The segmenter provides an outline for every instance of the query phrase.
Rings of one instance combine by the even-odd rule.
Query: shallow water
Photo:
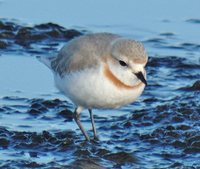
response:
[[[97,5],[90,2],[87,7],[80,3],[67,1],[73,7],[66,12],[73,18],[60,17],[64,9],[62,2],[58,5],[60,9],[57,15],[50,14],[37,17],[40,13],[46,14],[42,5],[38,6],[38,14],[29,12],[31,5],[22,1],[20,5],[16,6],[14,1],[10,0],[6,2],[0,2],[1,17],[13,19],[0,19],[0,26],[0,157],[0,168],[120,168],[200,168],[200,63],[200,41],[197,35],[200,34],[199,24],[198,1],[191,4],[186,1],[175,1],[174,5],[152,1],[152,7],[145,8],[149,15],[143,15],[136,6],[131,7],[127,4],[122,4],[118,2],[122,9],[126,9],[127,13],[117,14],[119,6],[114,6],[112,18],[116,15],[112,21],[109,11],[111,4],[107,4],[105,10],[106,20],[100,19],[100,10],[104,7],[103,3],[98,2],[99,7],[92,20],[87,18],[90,13],[85,13],[87,8]],[[134,103],[117,110],[102,111],[94,110],[95,119],[100,140],[87,143],[73,120],[73,104],[54,88],[52,73],[34,58],[38,55],[55,55],[62,45],[74,37],[90,32],[107,31],[117,33],[143,42],[149,54],[149,61],[147,66],[148,80],[148,85],[141,97]],[[91,126],[87,110],[81,114],[83,123],[92,137]],[[55,2],[51,0],[47,11],[51,9]],[[31,0],[32,6],[36,7],[39,2]],[[145,4],[143,0],[136,3],[140,7]],[[73,9],[77,9],[80,12],[73,16]],[[193,9],[185,12],[185,5]],[[170,12],[164,9],[163,5],[167,8],[171,7]],[[70,25],[70,30],[62,26]],[[12,18],[23,20],[26,24]],[[77,18],[83,13],[83,18]],[[53,23],[44,23],[47,21],[53,21]],[[178,5],[180,12],[176,12]],[[7,9],[12,9],[9,14]],[[132,18],[127,17],[134,14]]]

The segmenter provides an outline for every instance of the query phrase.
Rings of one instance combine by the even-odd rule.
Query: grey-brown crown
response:
[[[124,56],[136,63],[147,63],[148,57],[144,47],[142,44],[142,43],[132,40],[124,39],[120,38],[115,41],[112,46],[112,55],[119,55]]]

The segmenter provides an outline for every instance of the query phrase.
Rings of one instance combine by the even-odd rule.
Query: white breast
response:
[[[141,95],[141,94],[144,89],[144,84],[139,87],[134,89],[119,89],[108,80],[103,73],[102,68],[100,65],[99,67],[87,69],[67,74],[62,78],[57,74],[54,75],[56,87],[74,102],[77,106],[81,106],[85,108],[116,108],[132,102],[136,100],[137,97]]]

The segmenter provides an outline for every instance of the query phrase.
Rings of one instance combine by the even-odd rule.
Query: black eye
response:
[[[120,60],[119,61],[120,65],[123,66],[128,66],[124,61]]]

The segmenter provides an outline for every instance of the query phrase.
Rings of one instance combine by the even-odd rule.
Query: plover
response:
[[[61,49],[56,57],[39,57],[37,58],[53,71],[54,78],[56,87],[74,103],[76,107],[74,113],[74,119],[88,142],[90,138],[82,126],[80,119],[80,114],[83,109],[88,109],[90,115],[94,137],[97,138],[97,134],[93,116],[92,109],[111,109],[120,107],[133,102],[140,96],[147,84],[145,66],[148,60],[148,57],[143,45],[137,41],[125,38],[119,35],[108,33],[96,33],[85,35],[75,38],[70,41]]]

